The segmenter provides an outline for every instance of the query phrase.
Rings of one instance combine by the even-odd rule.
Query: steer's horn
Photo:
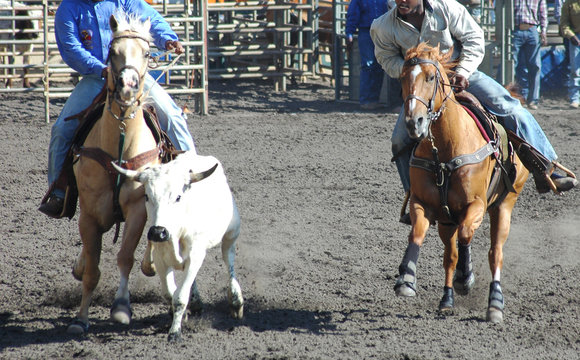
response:
[[[217,162],[213,167],[208,170],[198,173],[194,173],[191,169],[190,172],[190,184],[193,183],[200,181],[208,177],[213,174],[218,165]]]
[[[140,172],[133,170],[125,169],[119,166],[113,161],[111,163],[112,165],[115,169],[117,171],[121,174],[125,176],[129,179],[132,180],[139,182],[139,178]]]

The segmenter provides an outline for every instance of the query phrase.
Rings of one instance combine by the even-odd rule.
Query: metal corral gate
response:
[[[9,6],[1,9],[0,22],[9,26],[2,26],[0,42],[2,61],[0,65],[0,80],[5,83],[10,80],[14,80],[11,87],[0,88],[0,93],[27,92],[35,92],[42,93],[45,99],[45,120],[49,123],[49,109],[50,99],[68,97],[73,88],[70,79],[78,79],[79,75],[67,66],[61,59],[54,38],[54,15],[61,1],[29,0],[26,6],[18,5],[11,0]],[[163,76],[161,82],[169,94],[189,94],[195,97],[195,111],[206,114],[208,105],[207,84],[207,54],[206,37],[207,11],[204,0],[193,0],[178,4],[171,4],[169,0],[163,0],[162,3],[153,5],[164,17],[170,23],[184,45],[186,52],[172,68],[170,73]],[[40,31],[35,32],[36,38],[21,40],[23,33],[33,33],[31,29],[19,30],[25,20],[31,21],[40,26]],[[161,74],[171,59],[167,58],[160,62],[158,67],[152,72],[153,76]],[[23,87],[22,76],[33,83],[31,87]],[[34,81],[41,86],[34,86]]]

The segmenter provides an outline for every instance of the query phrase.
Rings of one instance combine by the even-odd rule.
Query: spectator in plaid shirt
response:
[[[540,53],[540,45],[547,45],[547,27],[548,25],[546,0],[513,0],[515,28],[513,32],[513,53],[515,64],[515,75],[517,83],[521,86],[522,94],[528,103],[528,107],[533,110],[537,109],[540,93],[541,58]]]

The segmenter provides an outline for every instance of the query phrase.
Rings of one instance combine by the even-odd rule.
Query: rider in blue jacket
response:
[[[151,23],[151,34],[158,49],[173,50],[178,54],[183,53],[184,49],[177,36],[160,14],[143,0],[63,0],[58,8],[55,18],[55,34],[59,51],[66,64],[83,76],[66,102],[52,129],[49,149],[48,178],[49,185],[52,189],[50,196],[40,207],[40,211],[52,217],[60,218],[63,207],[64,189],[56,188],[54,185],[60,174],[78,124],[76,119],[65,121],[65,119],[80,112],[89,106],[104,85],[107,72],[107,61],[112,32],[109,25],[110,16],[118,11],[122,11],[129,15],[135,15],[144,20],[150,17]],[[178,150],[195,151],[194,143],[187,127],[185,115],[166,92],[148,73],[145,82],[145,92],[149,91],[148,99],[154,107],[161,126]]]

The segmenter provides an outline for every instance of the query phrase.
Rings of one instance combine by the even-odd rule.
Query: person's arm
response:
[[[539,5],[539,14],[541,33],[540,32],[542,45],[546,46],[547,44],[547,38],[548,18],[548,14],[546,0],[540,0]]]
[[[483,31],[466,9],[466,8],[455,1],[441,1],[447,6],[448,26],[449,30],[454,38],[461,43],[462,47],[460,55],[458,59],[458,65],[456,69],[456,73],[461,76],[468,78],[476,70],[483,60],[485,53],[485,41]]]
[[[561,19],[560,26],[560,31],[562,36],[570,40],[572,44],[576,45],[580,45],[580,41],[576,36],[572,28],[571,17],[568,4],[569,1],[565,1],[562,7]]]
[[[349,3],[346,17],[345,32],[347,39],[348,44],[353,42],[353,36],[357,29],[360,21],[360,0],[353,0]]]
[[[55,33],[57,45],[61,56],[67,65],[73,69],[83,75],[101,75],[106,66],[102,61],[95,57],[88,51],[84,47],[78,35],[80,33],[73,14],[67,9],[59,8],[55,16]]]
[[[157,11],[143,0],[127,0],[125,4],[125,12],[129,14],[138,14],[141,16],[141,20],[145,20],[149,18],[151,22],[151,34],[153,37],[155,46],[160,49],[167,49],[172,47],[176,47],[175,43],[178,43],[178,37],[169,24]]]
[[[398,79],[400,76],[402,71],[404,60],[403,55],[399,46],[396,41],[392,26],[388,26],[389,18],[388,20],[389,13],[388,13],[374,20],[371,26],[370,31],[371,38],[375,46],[375,57],[384,70],[390,77]]]

